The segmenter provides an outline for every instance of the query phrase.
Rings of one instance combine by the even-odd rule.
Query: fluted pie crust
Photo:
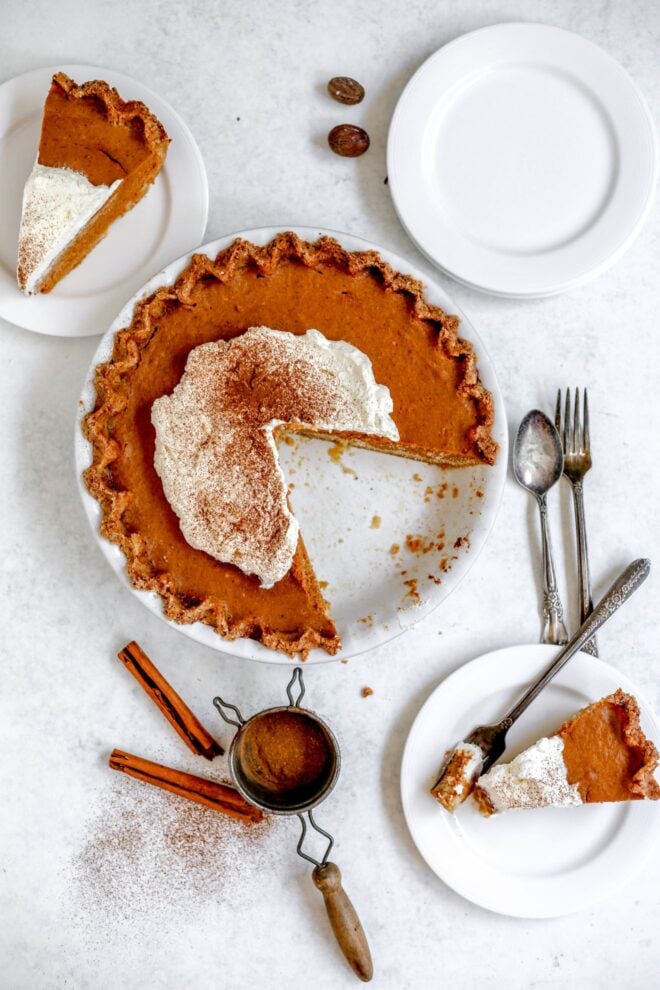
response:
[[[256,579],[191,547],[185,542],[153,466],[154,432],[149,416],[153,400],[172,391],[182,374],[189,350],[206,341],[236,337],[250,327],[264,325],[298,334],[314,327],[330,339],[346,340],[370,356],[376,381],[390,388],[400,443],[354,434],[341,436],[351,443],[434,464],[452,466],[493,464],[498,448],[491,434],[494,402],[479,380],[475,352],[458,334],[459,320],[425,301],[420,282],[394,271],[375,251],[350,253],[328,236],[310,244],[287,232],[262,248],[238,239],[214,259],[196,254],[173,285],[161,287],[136,305],[131,325],[116,333],[111,360],[96,367],[96,406],[84,419],[84,434],[93,446],[93,463],[84,473],[87,488],[102,506],[101,533],[123,550],[133,585],[159,593],[166,616],[180,623],[205,622],[226,638],[250,637],[273,649],[304,657],[315,646],[336,654],[341,644],[301,538],[289,573],[271,589],[262,589]]]

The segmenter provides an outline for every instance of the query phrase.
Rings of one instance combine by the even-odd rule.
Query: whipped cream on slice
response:
[[[70,168],[45,166],[37,162],[25,184],[19,238],[17,273],[19,287],[29,295],[37,291],[40,282],[52,264],[114,192],[123,179],[118,179],[111,185],[93,185],[84,174]]]
[[[172,393],[153,402],[151,417],[156,433],[154,464],[166,497],[177,516],[187,543],[258,578],[263,588],[269,588],[286,575],[292,564],[299,537],[299,525],[288,507],[285,481],[279,463],[275,434],[281,426],[317,432],[350,432],[396,440],[400,437],[392,416],[393,404],[388,388],[376,383],[370,359],[346,341],[330,341],[313,328],[301,335],[255,326],[233,340],[203,344],[190,351],[183,376]]]
[[[496,813],[517,808],[534,808],[550,806],[563,807],[583,804],[578,785],[569,783],[563,755],[564,741],[559,735],[547,738],[542,738],[521,753],[509,763],[496,765],[479,779],[478,787],[486,793]]]

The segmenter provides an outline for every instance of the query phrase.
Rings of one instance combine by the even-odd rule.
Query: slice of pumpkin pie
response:
[[[487,816],[513,809],[536,808],[551,806],[562,807],[594,803],[660,799],[660,787],[654,775],[658,762],[658,751],[641,729],[639,707],[635,698],[620,690],[583,709],[563,724],[554,735],[540,739],[510,762],[494,766],[478,780],[473,795],[481,812]]]
[[[25,185],[18,248],[17,277],[19,288],[28,295],[48,292],[83,259],[105,234],[112,223],[133,207],[145,195],[163,165],[170,141],[162,125],[142,102],[123,100],[115,89],[99,79],[78,85],[64,73],[56,73],[45,103],[37,161]]]

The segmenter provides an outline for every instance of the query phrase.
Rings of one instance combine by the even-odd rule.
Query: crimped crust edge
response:
[[[145,141],[148,145],[155,148],[163,143],[169,143],[170,139],[162,123],[143,102],[136,100],[125,101],[116,90],[103,80],[92,80],[79,85],[64,72],[58,72],[53,77],[53,83],[60,87],[69,98],[76,100],[92,97],[99,99],[103,104],[109,121],[113,124],[125,124],[137,118],[143,123]]]

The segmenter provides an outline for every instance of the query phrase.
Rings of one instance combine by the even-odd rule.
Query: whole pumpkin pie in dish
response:
[[[174,283],[152,292],[136,305],[131,324],[115,334],[112,358],[95,369],[96,406],[84,419],[84,433],[93,446],[93,462],[85,472],[86,486],[102,507],[101,533],[122,548],[133,585],[159,593],[166,616],[179,622],[205,622],[226,638],[249,637],[292,655],[318,647],[336,654],[340,640],[288,503],[277,459],[276,439],[284,432],[322,436],[429,463],[454,467],[493,464],[498,448],[491,434],[494,402],[479,380],[476,355],[458,333],[458,319],[425,302],[420,282],[396,272],[373,251],[348,252],[330,237],[309,243],[288,232],[261,248],[239,239],[213,259],[196,254]]]
[[[66,275],[79,264],[105,234],[112,223],[133,207],[146,193],[162,167],[168,150],[169,139],[162,125],[142,102],[123,100],[116,90],[103,81],[97,80],[78,85],[64,73],[56,73],[45,103],[37,161],[25,185],[18,249],[17,278],[19,288],[28,295],[48,292]]]
[[[479,779],[473,793],[480,811],[487,816],[513,809],[572,806],[580,804],[660,799],[660,786],[654,774],[658,764],[658,751],[641,729],[639,707],[635,698],[620,689],[584,709],[563,724],[554,735],[540,739],[509,763],[497,764]]]

